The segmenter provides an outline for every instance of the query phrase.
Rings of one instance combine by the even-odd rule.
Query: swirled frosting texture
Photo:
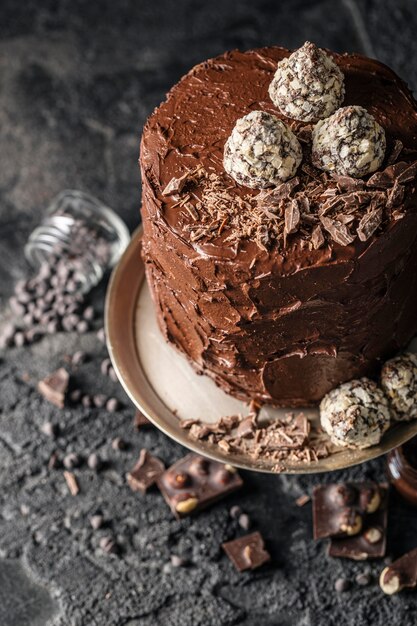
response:
[[[140,160],[143,184],[143,259],[160,326],[166,338],[190,359],[196,370],[210,375],[224,389],[235,396],[290,407],[317,403],[330,389],[349,379],[374,374],[382,361],[407,344],[417,329],[417,217],[415,183],[407,185],[400,219],[387,219],[365,242],[357,238],[347,246],[328,238],[316,248],[304,240],[301,233],[292,235],[285,245],[263,246],[249,237],[235,239],[232,226],[221,230],[215,238],[194,238],[190,226],[199,214],[194,211],[201,196],[197,185],[187,200],[188,210],[178,204],[178,195],[162,194],[172,179],[198,167],[213,175],[224,176],[222,160],[225,143],[237,119],[254,110],[265,110],[290,123],[296,135],[303,127],[283,117],[269,99],[268,88],[279,61],[290,54],[282,48],[266,48],[243,53],[234,51],[196,66],[169,93],[166,101],[153,112],[143,131]],[[386,131],[387,154],[397,139],[404,144],[405,161],[417,146],[417,106],[405,84],[384,65],[357,55],[332,55],[345,75],[345,105],[360,105],[367,109]],[[257,193],[230,181],[229,193],[241,208],[248,192]]]

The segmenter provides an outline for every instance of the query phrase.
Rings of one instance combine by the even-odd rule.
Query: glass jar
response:
[[[399,493],[409,502],[413,505],[417,507],[417,436],[412,440],[393,450],[387,456],[387,470],[390,481]]]
[[[67,190],[60,193],[49,206],[41,223],[31,234],[25,247],[25,255],[29,263],[36,269],[46,263],[54,263],[54,258],[65,259],[69,267],[76,273],[78,290],[84,294],[98,284],[105,272],[117,263],[129,242],[130,236],[127,227],[114,211],[89,194],[76,190]]]

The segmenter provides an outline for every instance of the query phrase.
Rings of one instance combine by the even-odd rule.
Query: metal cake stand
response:
[[[197,418],[209,422],[215,421],[222,416],[248,413],[247,405],[229,396],[217,387],[209,377],[197,375],[185,357],[165,342],[158,327],[148,287],[145,278],[144,265],[140,257],[142,232],[139,228],[133,235],[130,243],[118,265],[113,272],[108,288],[105,313],[107,343],[110,357],[120,382],[135,406],[152,422],[167,435],[191,450],[221,462],[229,463],[244,469],[273,473],[275,462],[259,459],[255,460],[246,455],[226,453],[216,446],[203,441],[189,439],[187,431],[179,426],[179,419]],[[380,445],[363,450],[338,450],[326,458],[310,463],[284,463],[280,473],[298,474],[323,472],[337,470],[370,460],[386,453],[417,435],[417,420],[394,424],[384,436]],[[289,410],[265,408],[269,417],[284,415]],[[318,420],[318,409],[307,409],[303,412],[312,420]]]

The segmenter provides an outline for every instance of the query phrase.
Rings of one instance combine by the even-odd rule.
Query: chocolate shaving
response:
[[[397,179],[399,183],[411,182],[415,178],[417,171],[417,161],[412,164],[402,161],[387,167],[382,171],[377,172],[371,176],[371,177],[367,182],[367,187],[373,187],[382,189],[386,189],[392,186]]]
[[[319,249],[325,243],[325,239],[320,225],[318,225],[314,227],[314,228],[311,235],[311,239],[312,245],[314,249]]]
[[[405,187],[396,180],[393,187],[389,191],[387,196],[386,207],[388,210],[400,205],[403,202],[405,193]]]
[[[348,245],[354,241],[355,237],[351,234],[346,225],[328,217],[321,216],[320,219],[325,229],[330,235],[335,242],[343,246]]]
[[[403,145],[402,141],[397,139],[398,140],[395,140],[393,148],[387,160],[387,165],[391,165],[395,163],[398,159],[399,156],[403,149]]]
[[[382,207],[378,207],[372,208],[369,212],[362,217],[357,228],[357,233],[360,241],[366,241],[373,235],[376,230],[380,225],[382,221],[383,211]]]
[[[350,192],[363,189],[365,185],[364,181],[361,179],[356,179],[349,176],[345,176],[341,175],[333,174],[332,177],[336,182],[340,192]]]
[[[297,200],[294,199],[286,205],[285,211],[284,234],[284,245],[285,247],[286,239],[287,235],[295,233],[298,229],[300,221],[300,212]]]

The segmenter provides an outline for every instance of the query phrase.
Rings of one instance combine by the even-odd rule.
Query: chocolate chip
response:
[[[86,320],[81,320],[81,321],[77,323],[76,328],[77,332],[82,333],[82,334],[87,332],[89,328],[88,323]]]
[[[111,554],[116,554],[118,551],[118,546],[116,542],[113,538],[113,537],[109,535],[101,538],[99,544],[101,550],[106,553]]]
[[[107,396],[106,396],[103,394],[98,394],[94,396],[93,397],[92,402],[93,400],[93,405],[97,408],[101,408],[105,406],[107,400]]]
[[[187,560],[177,555],[173,554],[170,557],[171,565],[174,567],[182,567],[186,565],[187,564]]]
[[[125,441],[120,437],[117,437],[112,441],[111,446],[114,450],[125,450],[127,447],[127,445]]]
[[[251,526],[251,521],[248,515],[244,513],[239,516],[238,521],[240,527],[245,530],[249,530],[249,529]]]
[[[80,400],[82,395],[82,391],[79,389],[75,389],[70,393],[69,397],[71,402],[74,403],[78,403]]]
[[[110,367],[108,373],[108,374],[110,378],[113,382],[118,382],[118,378],[116,373],[113,367]]]
[[[70,453],[64,457],[63,462],[65,468],[70,470],[79,467],[81,463],[81,459],[78,455],[74,453]]]
[[[109,358],[107,358],[103,360],[100,367],[101,373],[105,376],[107,376],[110,368],[111,366],[111,362]]]
[[[95,315],[94,308],[91,306],[84,308],[83,314],[82,314],[84,319],[88,321],[92,321],[93,320]]]
[[[42,424],[41,428],[41,432],[47,436],[52,438],[56,436],[59,432],[59,428],[58,424],[54,424],[49,421],[47,421]]]
[[[90,408],[92,405],[92,400],[90,396],[88,395],[84,395],[81,399],[82,406],[85,408]]]
[[[15,333],[14,338],[14,343],[16,347],[21,347],[25,345],[26,341],[25,334],[22,332],[19,331]]]
[[[97,331],[97,338],[103,343],[105,343],[106,339],[105,332],[104,328],[102,328]]]
[[[236,505],[232,507],[231,508],[229,512],[229,513],[232,518],[234,519],[238,519],[242,512],[241,508],[238,506]]]
[[[97,530],[103,526],[104,519],[102,515],[100,514],[96,514],[92,516],[91,516],[89,521],[91,526],[94,530]]]
[[[334,586],[335,590],[339,593],[343,593],[348,591],[351,587],[351,582],[348,580],[344,578],[338,578],[335,582]]]
[[[59,468],[61,464],[60,460],[56,452],[55,452],[51,454],[51,455],[48,462],[48,469],[50,469],[50,470]]]
[[[368,586],[372,581],[372,577],[368,572],[358,573],[355,579],[358,585],[363,586]]]
[[[101,458],[95,453],[91,453],[88,458],[87,460],[87,464],[89,468],[95,471],[99,471],[101,468],[103,464]]]
[[[119,407],[119,401],[115,398],[110,398],[106,403],[106,410],[109,412],[116,412]]]

